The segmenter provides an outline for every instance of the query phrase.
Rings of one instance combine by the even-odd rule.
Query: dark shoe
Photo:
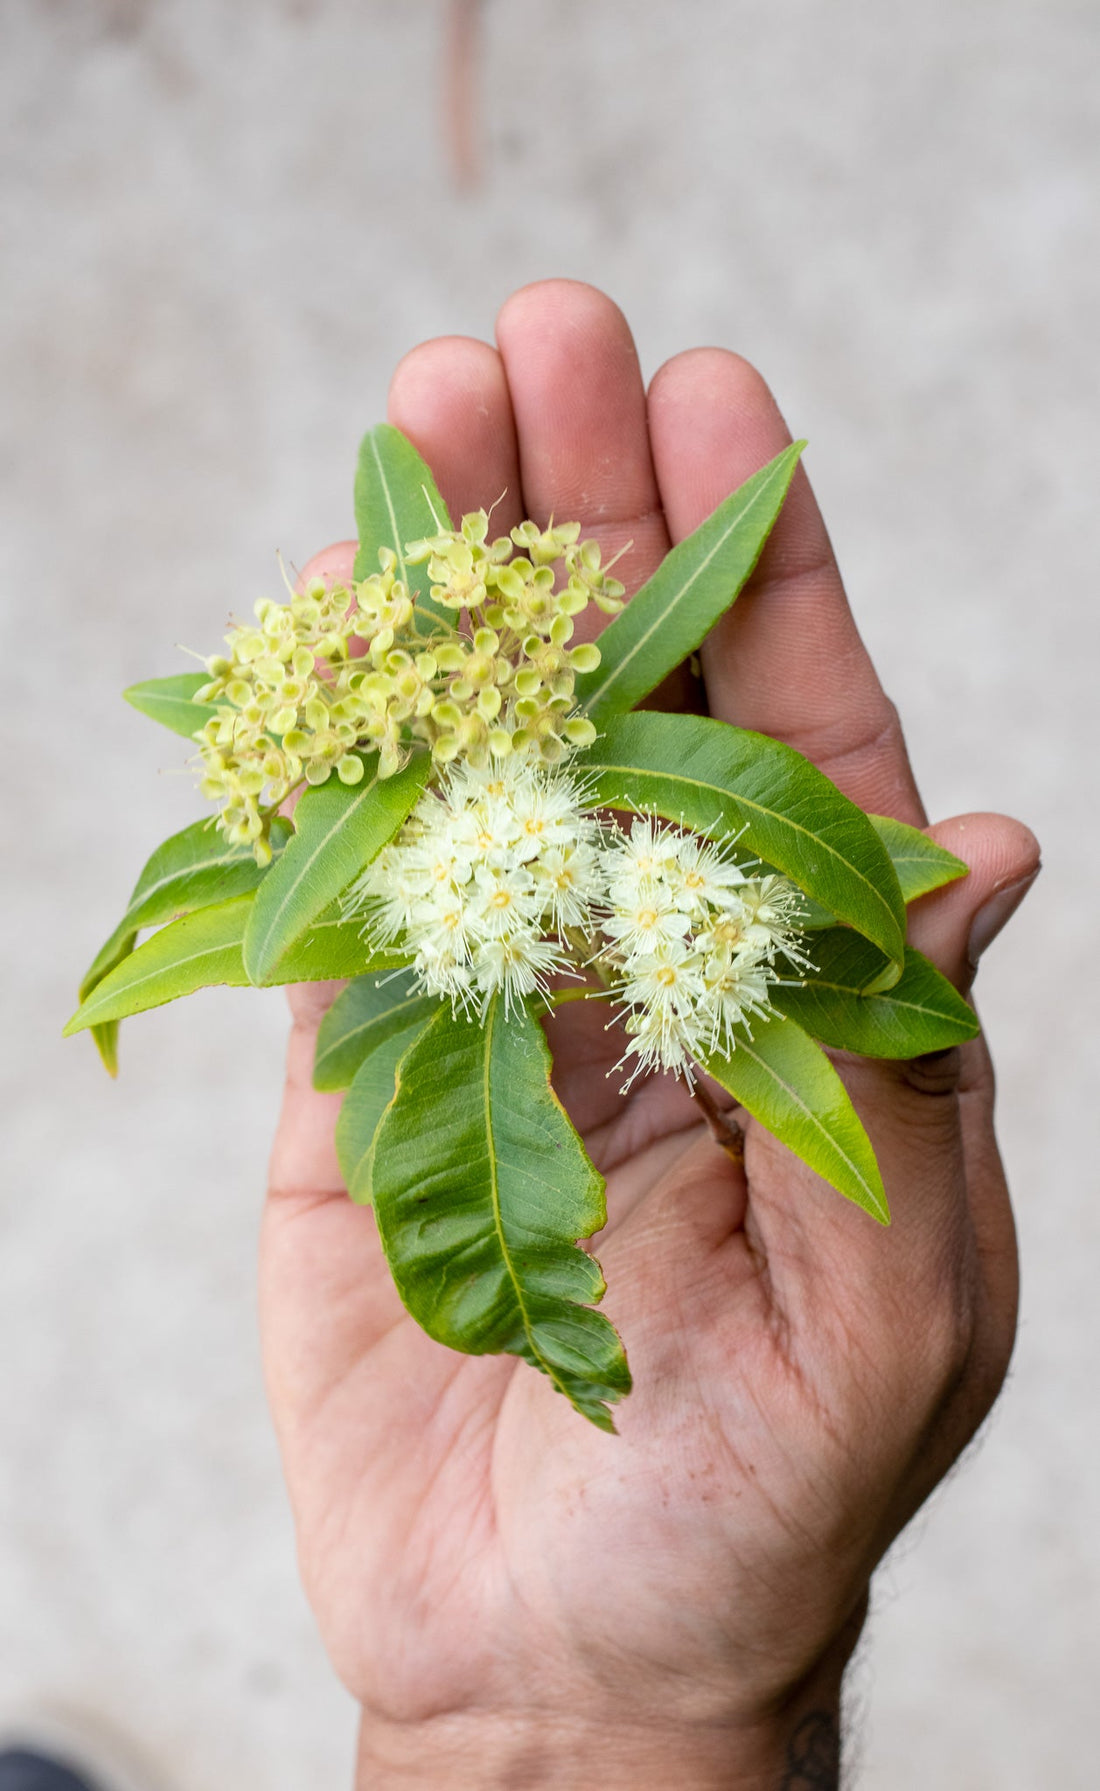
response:
[[[38,1711],[16,1714],[0,1710],[0,1791],[154,1791],[154,1777],[132,1758],[130,1749],[105,1733],[98,1720],[63,1713]],[[159,1776],[155,1786],[164,1791]]]
[[[91,1779],[81,1771],[53,1756],[20,1748],[0,1750],[0,1791],[109,1791],[100,1781]]]

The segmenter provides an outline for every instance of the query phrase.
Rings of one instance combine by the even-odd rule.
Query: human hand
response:
[[[606,1179],[609,1221],[596,1246],[610,1286],[604,1306],[626,1344],[636,1384],[611,1437],[582,1422],[545,1380],[511,1358],[460,1357],[429,1340],[399,1304],[368,1212],[346,1200],[331,1140],[340,1098],[311,1089],[315,1032],[333,990],[296,988],[288,1082],[262,1236],[261,1303],[269,1389],[299,1533],[302,1573],[336,1669],[362,1705],[359,1786],[795,1786],[834,1784],[838,1689],[878,1559],[974,1433],[1000,1388],[1012,1346],[1017,1292],[1014,1226],[992,1131],[992,1075],[983,1040],[916,1064],[837,1060],[877,1153],[894,1216],[887,1232],[833,1192],[754,1122],[746,1120],[744,1169],[715,1146],[684,1086],[652,1078],[623,1098],[611,1069],[623,1046],[583,1002],[548,1019],[557,1088]],[[607,298],[584,286],[552,281],[515,294],[498,320],[499,351],[463,338],[425,343],[398,367],[389,416],[419,447],[456,515],[506,494],[493,521],[503,532],[522,517],[578,519],[608,554],[634,542],[616,570],[630,591],[729,492],[790,439],[765,385],[738,356],[706,348],[675,357],[644,392],[628,326]],[[867,810],[925,824],[897,721],[855,630],[821,519],[801,470],[755,576],[700,654],[709,713],[788,741]],[[1036,841],[1018,822],[985,814],[939,824],[933,835],[970,864],[970,877],[916,905],[911,940],[965,991],[976,954],[1008,916],[1039,864]],[[305,574],[349,578],[355,544],[340,544],[311,562]]]

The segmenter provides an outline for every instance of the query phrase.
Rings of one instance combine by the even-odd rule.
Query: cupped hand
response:
[[[603,1308],[622,1334],[636,1383],[610,1437],[584,1422],[538,1373],[510,1358],[464,1358],[427,1339],[397,1300],[369,1212],[347,1201],[332,1145],[339,1099],[311,1089],[314,1038],[332,987],[295,989],[288,1081],[263,1229],[261,1299],[267,1378],[298,1530],[304,1579],[334,1665],[363,1707],[360,1786],[829,1784],[799,1773],[799,1749],[829,1764],[840,1675],[858,1634],[874,1564],[974,1433],[1000,1388],[1011,1349],[1018,1291],[1013,1221],[992,1129],[993,1080],[984,1041],[910,1065],[837,1060],[879,1158],[894,1218],[888,1231],[844,1201],[754,1122],[746,1121],[743,1169],[715,1144],[683,1087],[658,1077],[619,1095],[621,1042],[581,1003],[548,1020],[557,1087],[607,1182],[609,1224],[594,1242],[609,1285]],[[501,499],[493,523],[576,518],[609,554],[633,543],[616,569],[631,591],[732,490],[790,439],[763,380],[735,354],[706,348],[675,356],[645,391],[627,322],[606,296],[567,281],[519,291],[500,313],[497,348],[459,337],[425,343],[398,366],[389,411],[430,464],[454,515]],[[789,742],[867,810],[925,825],[898,723],[855,629],[820,514],[801,470],[755,576],[701,653],[708,712]],[[1031,833],[1003,816],[970,815],[931,830],[970,865],[970,875],[911,911],[911,938],[965,992],[978,954],[1023,893],[1039,862]],[[320,554],[307,573],[350,577],[354,543]]]

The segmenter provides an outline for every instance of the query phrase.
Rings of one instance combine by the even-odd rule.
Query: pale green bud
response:
[[[354,753],[348,753],[338,760],[336,766],[338,778],[343,784],[351,786],[358,784],[364,778],[365,770],[362,759]]]

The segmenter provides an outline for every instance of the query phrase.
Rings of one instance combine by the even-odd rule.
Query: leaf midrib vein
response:
[[[141,912],[158,892],[176,882],[219,867],[228,867],[249,862],[249,853],[238,852],[198,861],[184,869],[166,873],[150,885],[142,892],[140,900],[131,903],[119,925],[125,925],[131,921],[131,917]]]
[[[815,977],[801,984],[791,984],[794,989],[810,993],[823,989],[850,996],[861,1002],[880,1001],[893,1007],[939,1019],[954,1019],[961,1024],[961,1017],[953,1015],[950,1010],[924,1006],[914,1001],[896,998],[891,990],[867,995],[863,990],[823,978]]]
[[[492,1117],[490,1068],[492,1056],[493,1036],[499,1012],[499,996],[493,996],[484,1025],[485,1044],[482,1056],[483,1106],[485,1121],[490,1187],[495,1227],[503,1260],[514,1289],[525,1332],[534,1353],[553,1384],[568,1397],[560,1376],[539,1346],[522,1288],[511,1259],[503,1224]]]
[[[287,907],[297,893],[305,877],[319,856],[338,832],[351,821],[360,806],[377,786],[380,780],[376,774],[365,788],[358,793],[327,829],[307,858],[300,865],[294,878],[288,882],[287,889],[268,922],[263,935],[265,945],[275,933]]]
[[[800,823],[741,793],[723,790],[718,786],[676,771],[653,771],[630,764],[610,763],[606,760],[595,768],[597,772],[628,773],[634,776],[669,781],[711,793],[721,801],[741,804],[812,840],[865,886],[879,906],[887,913],[894,930],[898,930],[897,920],[885,898],[865,874],[825,839]]]
[[[824,1139],[826,1143],[848,1166],[873,1203],[876,1211],[881,1211],[881,1204],[876,1193],[854,1161],[844,1149],[831,1135],[793,1087],[764,1058],[742,1039],[738,1039],[735,1049],[744,1051],[783,1091],[802,1112],[805,1117]]]
[[[216,956],[219,952],[228,951],[241,944],[241,938],[230,938],[205,947],[184,957],[177,957],[157,965],[140,976],[122,981],[111,990],[105,992],[105,985],[109,978],[104,978],[88,998],[88,1006],[94,1007],[96,1000],[108,1006],[113,996],[121,991],[129,995],[167,970],[176,970],[207,957]],[[122,962],[128,966],[132,964],[136,953]],[[87,1019],[86,1024],[93,1023]]]
[[[651,626],[642,633],[634,644],[609,673],[599,686],[581,706],[582,712],[586,712],[598,701],[602,701],[608,691],[612,690],[625,669],[677,608],[685,595],[708,568],[716,554],[720,551],[736,528],[749,517],[762,498],[769,493],[774,482],[774,477],[759,489],[748,505],[737,511],[725,532],[718,538],[711,550],[655,617]]]
[[[389,517],[395,552],[400,568],[401,581],[408,589],[408,571],[404,551],[404,544],[399,535],[396,511],[374,433],[370,434],[371,449],[377,469],[380,483]]]

